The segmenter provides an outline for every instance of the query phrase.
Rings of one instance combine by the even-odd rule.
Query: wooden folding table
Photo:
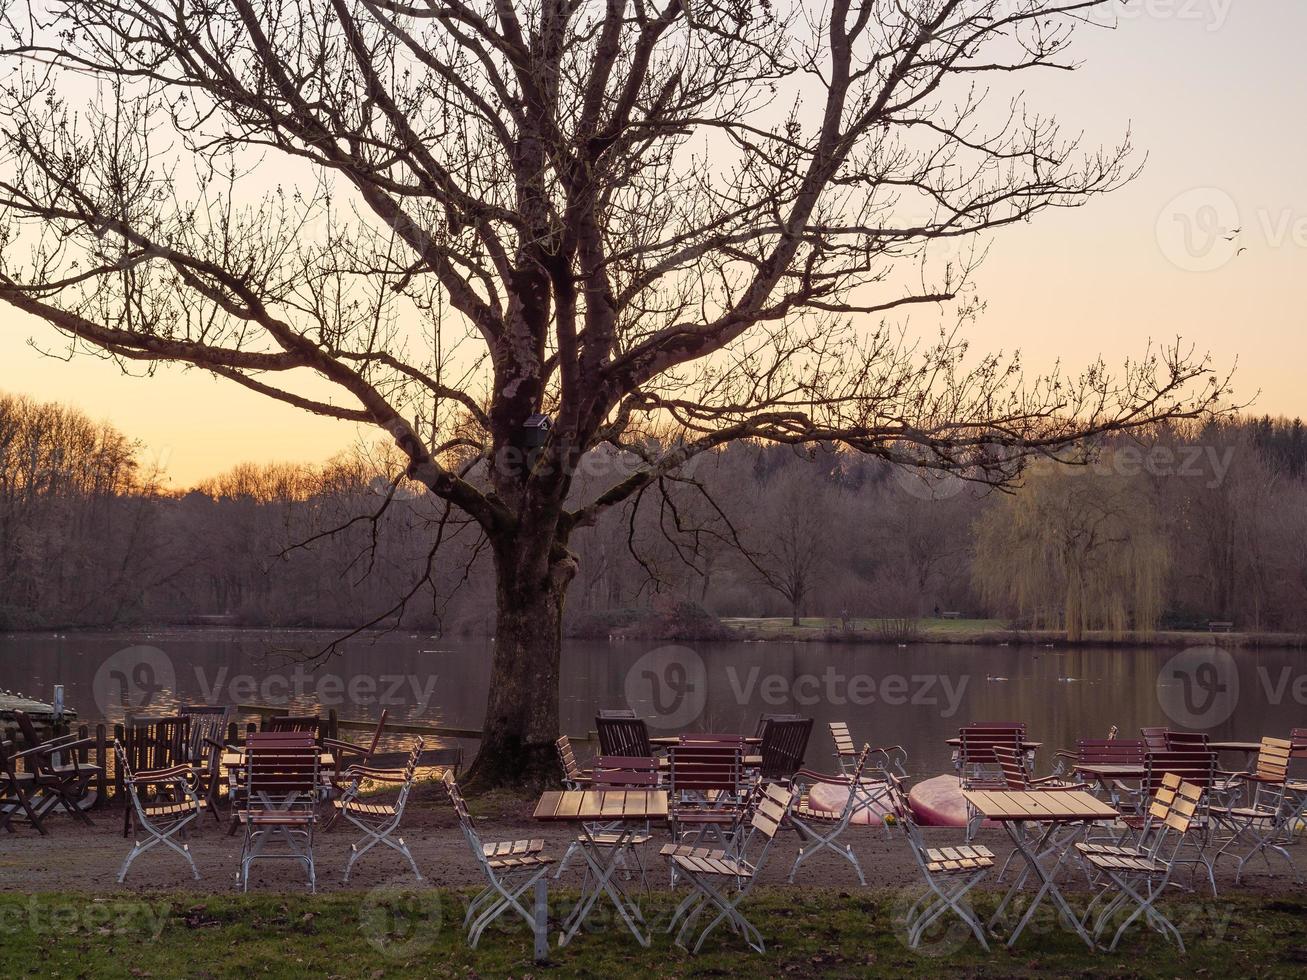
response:
[[[580,899],[564,922],[558,945],[566,945],[575,935],[602,893],[607,895],[632,933],[643,946],[650,946],[650,935],[642,929],[645,920],[638,906],[627,894],[615,876],[623,851],[629,847],[632,838],[650,821],[667,821],[669,813],[669,800],[666,790],[650,789],[629,789],[548,791],[543,794],[534,812],[534,819],[550,822],[570,822],[580,824],[581,852],[594,879],[593,888],[583,887]],[[594,825],[604,826],[602,844]]]
[[[1012,946],[1046,895],[1051,897],[1061,913],[1090,948],[1094,949],[1094,942],[1057,888],[1054,879],[1064,857],[1080,835],[1074,834],[1061,841],[1060,853],[1050,869],[1039,861],[1056,831],[1067,824],[1078,823],[1084,828],[1096,821],[1117,819],[1117,810],[1083,790],[1041,791],[964,791],[964,798],[986,818],[1002,824],[1010,836],[1017,851],[1040,882],[1040,888],[1006,943]],[[1004,897],[988,926],[993,928],[1018,890],[1023,886],[1027,875],[1022,872]],[[1032,846],[1026,830],[1028,824],[1045,824],[1047,828]]]

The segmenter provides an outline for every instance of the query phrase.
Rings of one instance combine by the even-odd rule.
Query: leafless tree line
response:
[[[948,610],[1035,627],[1103,629],[1201,625],[1224,618],[1250,629],[1307,630],[1307,434],[1298,423],[1260,420],[1158,428],[1148,438],[1104,446],[1090,466],[1031,473],[1020,490],[1006,495],[962,482],[918,482],[877,460],[822,445],[799,449],[742,442],[708,455],[679,480],[612,510],[574,540],[582,570],[567,607],[567,628],[578,636],[607,637],[668,602],[690,602],[717,616],[920,618]],[[0,397],[0,526],[4,626],[11,628],[152,622],[353,629],[367,622],[453,634],[494,635],[496,597],[492,564],[476,525],[456,522],[431,496],[395,477],[403,465],[383,450],[346,454],[320,467],[242,464],[185,492],[162,492],[129,439],[64,407]],[[600,452],[578,476],[579,494],[639,460]],[[1037,515],[1038,535],[1027,540],[1017,513],[1023,508]],[[438,561],[428,563],[430,541],[444,535]]]

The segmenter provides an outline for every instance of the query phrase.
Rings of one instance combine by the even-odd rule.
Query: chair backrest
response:
[[[847,724],[843,722],[832,722],[828,724],[834,742],[837,759],[841,761],[855,755],[857,750]]]
[[[1256,762],[1255,775],[1261,782],[1282,783],[1287,779],[1289,761],[1292,750],[1293,741],[1266,736],[1262,738]]]
[[[599,756],[593,762],[591,784],[595,789],[608,788],[647,788],[657,786],[659,781],[658,763],[654,757],[626,757]]]
[[[316,715],[308,716],[278,715],[268,718],[264,731],[268,733],[312,733],[315,737],[319,734],[320,720]]]
[[[596,719],[596,728],[600,744],[600,755],[636,757],[651,757],[653,753],[649,740],[647,725],[643,719],[635,718],[607,718],[600,714]]]
[[[373,732],[371,740],[367,749],[368,756],[375,754],[377,750],[384,731],[384,727],[388,716],[388,708],[383,708],[381,712],[376,726]]]
[[[1119,731],[1118,726],[1114,725],[1111,725],[1106,736],[1106,740],[1111,741],[1117,738]]]
[[[172,716],[129,716],[124,721],[124,749],[134,771],[166,769],[186,761],[191,748],[190,729],[190,718],[184,715]]]
[[[1165,734],[1165,747],[1169,750],[1206,749],[1209,743],[1209,735],[1204,732],[1190,732],[1167,730]]]
[[[1167,729],[1163,727],[1141,727],[1140,733],[1148,751],[1159,751],[1167,749],[1166,740]]]
[[[404,781],[401,786],[395,806],[397,816],[402,816],[405,807],[412,790],[419,761],[425,747],[424,739],[418,735],[411,750],[404,771]]]
[[[221,743],[225,742],[229,718],[232,710],[230,706],[194,705],[184,705],[179,710],[180,715],[189,719],[190,732],[189,747],[189,759],[194,765],[210,764],[218,750],[212,743]]]
[[[803,764],[809,739],[813,725],[813,719],[769,719],[764,724],[760,749],[762,779],[766,781],[789,781]]]
[[[1307,758],[1307,728],[1293,728],[1290,733],[1290,741],[1292,746],[1291,757],[1296,758]]]
[[[319,751],[312,734],[307,732],[259,732],[248,735],[245,753],[245,785],[250,807],[258,808],[267,805],[277,809],[285,808],[287,799],[295,806],[313,806],[320,786],[319,767]],[[264,803],[260,794],[275,794],[286,799]]]
[[[1025,738],[1025,726],[1021,724],[982,723],[970,725],[960,729],[960,743],[959,761],[962,766],[993,765],[998,761],[994,753],[994,746],[1007,745],[1020,752]]]
[[[462,795],[452,771],[447,771],[442,778],[442,784],[459,820],[460,828],[477,861],[488,874],[492,874],[484,848],[465,800]]]
[[[780,828],[784,823],[798,795],[797,789],[784,787],[776,783],[766,783],[761,786],[752,802],[747,834],[738,846],[742,861],[756,872],[761,869]]]
[[[1029,788],[1029,775],[1026,768],[1023,751],[1008,744],[995,744],[992,749],[995,757],[1002,771],[1004,779],[1009,789],[1016,790],[1025,790]]]
[[[1146,793],[1155,793],[1163,784],[1165,777],[1169,775],[1194,784],[1205,791],[1215,783],[1217,766],[1216,752],[1209,750],[1165,750],[1146,753],[1145,759],[1146,773],[1142,787]]]
[[[15,710],[13,714],[28,748],[35,748],[44,743],[31,719],[25,711]]]
[[[709,793],[714,792],[733,794],[738,792],[742,782],[742,744],[707,744],[691,742],[683,742],[670,748],[670,790],[674,804],[683,792]]]
[[[633,709],[627,708],[618,708],[616,709],[600,709],[597,714],[597,717],[610,720],[614,719],[624,720],[635,719],[638,717]]]
[[[1145,760],[1145,742],[1141,739],[1129,739],[1111,738],[1109,739],[1080,739],[1077,743],[1077,761],[1087,764],[1137,765],[1143,765]]]
[[[1161,859],[1171,861],[1197,816],[1204,791],[1195,784],[1182,780],[1177,786],[1165,815],[1157,819],[1159,828],[1156,842],[1153,849],[1154,857],[1160,857],[1164,839],[1169,835],[1173,835],[1175,843],[1168,856]]]
[[[763,738],[767,726],[769,722],[778,721],[797,721],[802,720],[802,716],[794,713],[762,713],[759,717],[758,721],[755,727],[754,738]]]
[[[1295,760],[1307,759],[1307,728],[1293,728],[1290,733],[1290,740],[1291,744],[1290,759]],[[1301,772],[1301,764],[1295,768],[1295,772]]]
[[[580,782],[583,774],[575,758],[568,736],[564,735],[556,739],[555,746],[563,773],[563,783],[575,785]]]

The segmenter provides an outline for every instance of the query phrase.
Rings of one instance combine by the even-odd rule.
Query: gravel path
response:
[[[50,835],[45,837],[22,825],[12,834],[0,833],[0,891],[45,891],[110,892],[170,890],[203,894],[233,889],[240,848],[240,836],[231,837],[207,814],[194,824],[187,839],[203,878],[196,882],[178,857],[160,846],[135,861],[126,885],[117,885],[116,874],[132,843],[121,835],[122,811],[111,809],[94,813],[95,826],[89,829],[60,814],[47,823]],[[424,787],[409,805],[402,834],[431,884],[450,887],[480,886],[479,872],[452,813],[437,787]],[[852,843],[871,887],[898,888],[919,883],[919,873],[898,830],[887,837],[881,828],[854,828],[842,838]],[[550,855],[560,859],[571,837],[566,826],[537,823],[530,818],[531,805],[512,804],[497,816],[478,819],[482,840],[544,838]],[[1303,897],[1307,890],[1295,883],[1281,859],[1273,858],[1273,877],[1260,860],[1237,888],[1233,881],[1233,861],[1223,860],[1218,868],[1218,884],[1223,894],[1265,894]],[[355,829],[341,821],[330,832],[318,834],[317,852],[319,890],[342,890],[341,875],[351,842],[356,838]],[[796,888],[857,889],[857,878],[849,864],[826,852],[804,861]],[[399,854],[377,847],[357,865],[349,889],[365,890],[411,874]],[[303,875],[293,863],[269,862],[254,867],[250,888],[262,891],[302,891]],[[795,835],[785,831],[775,845],[761,881],[765,884],[783,885],[796,849]],[[981,830],[978,840],[1004,859],[1011,848],[1003,830]],[[656,851],[663,838],[657,834],[646,855],[655,889],[668,884]],[[962,842],[961,830],[927,828],[925,833],[931,845],[945,846]],[[582,861],[570,864],[562,883],[573,888],[580,884]],[[1307,867],[1307,848],[1300,840],[1290,849],[1299,868]],[[1085,890],[1084,876],[1063,873],[1068,890]]]

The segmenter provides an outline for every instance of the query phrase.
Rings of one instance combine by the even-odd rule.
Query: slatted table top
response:
[[[997,821],[1070,821],[1115,819],[1118,815],[1115,809],[1087,792],[1068,790],[1055,792],[1001,791],[964,791],[963,796],[986,818]]]
[[[605,820],[667,820],[669,808],[668,793],[664,790],[570,790],[566,791],[547,791],[541,796],[534,813],[534,818],[543,821],[562,821],[585,822]]]
[[[1034,751],[1042,747],[1042,741],[1022,740],[1022,749],[1026,751]],[[955,736],[945,740],[947,745],[956,748],[961,747],[962,741],[961,737]]]
[[[1114,763],[1082,763],[1075,766],[1075,771],[1101,778],[1116,778],[1121,779],[1142,778],[1146,776],[1148,770],[1144,764]]]

